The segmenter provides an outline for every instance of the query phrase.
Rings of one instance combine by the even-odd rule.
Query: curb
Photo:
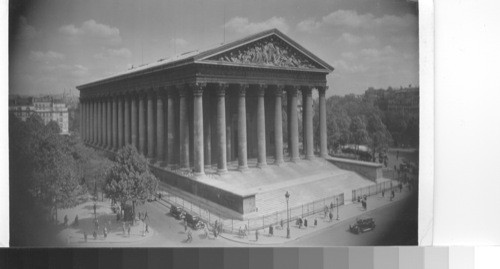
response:
[[[399,200],[393,202],[365,212],[359,215],[357,215],[341,221],[332,225],[327,226],[307,234],[302,235],[295,238],[289,239],[285,239],[287,240],[282,242],[264,243],[248,242],[236,240],[222,235],[218,235],[221,237],[227,240],[238,243],[249,245],[263,245],[261,246],[270,245],[277,245],[295,241],[301,238],[308,237],[306,236],[311,236],[324,230],[344,223],[358,217],[364,215],[368,213],[375,212],[382,209],[400,202],[403,201],[409,197],[404,197],[403,199]]]

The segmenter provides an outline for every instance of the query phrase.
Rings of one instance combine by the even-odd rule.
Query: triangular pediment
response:
[[[209,62],[220,64],[257,67],[264,67],[309,70],[320,70],[330,72],[334,69],[322,61],[311,53],[306,50],[296,43],[273,32],[271,34],[252,40],[244,40],[247,42],[237,42],[231,46],[226,47],[223,51],[214,52],[210,55],[205,55],[201,61],[206,63]]]

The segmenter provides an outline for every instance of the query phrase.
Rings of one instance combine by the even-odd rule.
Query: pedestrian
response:
[[[314,222],[314,226],[317,227],[317,219],[315,217]]]
[[[148,214],[146,210],[144,217],[145,220],[148,219]]]
[[[205,238],[208,238],[208,229],[206,224],[204,227],[204,232]],[[241,230],[241,225],[240,227],[240,232]]]
[[[64,220],[64,226],[67,226],[68,222],[68,218],[67,215],[65,215]]]
[[[385,189],[382,189],[382,197],[386,196],[385,195]]]
[[[308,223],[307,219],[304,219],[304,227],[307,228],[308,224]]]
[[[157,195],[159,196],[159,200],[163,199],[162,198],[162,193],[161,192]]]
[[[284,226],[283,220],[282,218],[280,222],[281,229],[283,229],[283,224]]]
[[[149,234],[149,228],[148,230],[149,227],[147,223],[146,224],[145,230],[147,234],[148,232]]]
[[[256,240],[257,242],[258,240],[259,232],[258,228],[255,232]]]
[[[185,221],[184,219],[184,224],[185,232],[187,232],[188,228],[186,219]]]
[[[94,229],[93,234],[94,240],[97,240],[97,233]]]
[[[303,228],[302,227],[303,222],[302,218],[299,218],[299,229]]]
[[[402,191],[403,185],[401,184],[403,183],[399,183],[399,188],[401,193]]]
[[[190,229],[187,233],[187,238],[186,242],[189,242],[189,244],[192,240],[192,235]]]
[[[123,221],[122,225],[122,229],[124,237],[126,232],[125,224]]]
[[[328,206],[325,205],[324,210],[324,218],[326,218],[328,211]]]
[[[273,229],[272,225],[269,225],[269,235],[272,236],[273,236]]]
[[[96,208],[97,208],[96,204],[93,205],[94,212],[95,218],[96,216]]]
[[[79,219],[77,214],[74,221],[74,226],[77,227],[78,227],[79,223]]]
[[[332,212],[329,213],[330,223],[332,221],[333,217],[333,216]]]
[[[129,225],[127,230],[128,234],[128,237],[130,237],[131,228]]]
[[[108,228],[104,227],[103,232],[104,237],[106,240],[107,236],[107,229]]]
[[[87,242],[87,238],[88,236],[85,230],[84,232],[84,238],[85,242]]]
[[[213,230],[214,238],[217,238],[217,231],[215,227],[214,228]]]
[[[395,194],[394,190],[391,190],[391,196],[390,201],[392,201],[394,199],[395,195]]]
[[[330,208],[332,211],[334,207],[333,202],[331,202],[330,207]]]

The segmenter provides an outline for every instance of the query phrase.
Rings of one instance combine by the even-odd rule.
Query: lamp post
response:
[[[338,197],[336,197],[337,209],[337,216],[336,220],[339,220],[339,210]]]
[[[290,195],[287,190],[285,196],[287,203],[287,236],[288,240],[290,237],[290,233],[289,222],[290,222],[289,215],[289,205],[288,203]]]

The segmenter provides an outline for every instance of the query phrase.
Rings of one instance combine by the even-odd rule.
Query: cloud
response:
[[[298,23],[297,28],[300,31],[307,32],[316,31],[322,27],[333,26],[350,28],[369,29],[367,30],[378,28],[392,31],[410,28],[414,29],[418,29],[418,18],[414,15],[410,14],[406,14],[402,16],[389,15],[385,15],[381,17],[375,17],[372,13],[360,14],[352,10],[337,10],[325,16],[318,20],[311,18],[305,20]]]
[[[40,33],[40,32],[36,30],[33,26],[28,24],[27,18],[23,16],[21,16],[18,21],[19,25],[18,26],[18,32],[16,38],[17,39],[23,41],[28,41],[32,40],[41,34]]]
[[[364,72],[368,70],[368,67],[363,64],[357,64],[349,62],[342,60],[336,60],[335,62],[334,60],[333,66],[338,72],[353,73],[360,73]]]
[[[83,23],[81,27],[77,27],[73,24],[61,26],[59,29],[60,33],[75,41],[80,41],[89,39],[98,41],[103,44],[114,45],[120,44],[122,40],[120,36],[120,32],[118,28],[113,27],[103,24],[98,23],[93,20],[88,20]]]
[[[133,55],[132,54],[129,49],[125,48],[120,48],[118,49],[107,49],[102,52],[99,53],[94,55],[94,58],[99,59],[107,59],[111,57],[120,58],[129,58]]]
[[[248,18],[238,17],[234,17],[227,22],[224,26],[229,31],[240,34],[250,34],[274,28],[276,28],[285,33],[289,31],[289,27],[285,19],[281,17],[273,17],[265,21],[261,22],[249,22]]]
[[[378,44],[379,40],[374,36],[369,34],[370,35],[356,35],[349,33],[343,33],[339,39],[337,40],[345,42],[351,45],[356,45],[362,43],[368,43],[372,45]]]
[[[307,32],[312,33],[310,32],[315,32],[321,27],[322,23],[323,22],[317,21],[316,21],[312,18],[308,18],[310,19],[307,19],[298,23],[297,28],[298,30],[303,32]]]
[[[51,51],[44,52],[40,51],[30,51],[30,53],[29,58],[34,61],[41,62],[47,62],[64,60],[65,59],[65,55],[62,54],[57,52]]]
[[[186,46],[188,43],[188,41],[184,40],[186,39],[180,38],[174,38],[170,41],[172,42],[177,46],[181,46],[179,47]]]
[[[82,65],[59,64],[58,64],[55,64],[51,65],[45,65],[41,66],[39,70],[41,70],[45,76],[58,78],[59,79],[63,80],[69,77],[74,77],[79,78],[87,76],[88,74],[89,69],[86,67]]]

